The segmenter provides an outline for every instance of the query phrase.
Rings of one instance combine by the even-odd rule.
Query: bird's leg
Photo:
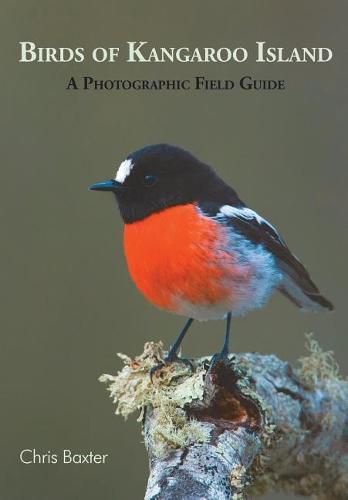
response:
[[[185,336],[193,321],[193,318],[189,318],[185,324],[184,327],[171,347],[169,351],[167,356],[165,357],[164,362],[154,366],[150,371],[151,381],[155,372],[167,364],[176,361],[181,362],[189,366],[193,369],[192,363],[187,359],[181,358],[176,354]]]
[[[212,357],[210,364],[210,369],[214,367],[219,361],[223,361],[228,359],[229,349],[229,345],[231,326],[231,315],[230,311],[227,315],[226,322],[226,326],[224,343],[221,351],[213,356]]]
[[[178,357],[177,352],[185,336],[193,321],[193,319],[189,318],[185,324],[184,327],[171,347],[166,358],[165,357],[165,361],[170,362],[172,362],[178,359]]]

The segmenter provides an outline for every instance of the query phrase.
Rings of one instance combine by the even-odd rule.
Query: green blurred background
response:
[[[182,319],[159,311],[145,302],[128,277],[122,250],[122,224],[112,197],[88,192],[88,184],[111,177],[129,151],[150,143],[168,142],[183,146],[217,168],[247,202],[279,228],[296,254],[305,262],[319,286],[338,308],[334,314],[301,314],[285,299],[276,295],[266,308],[233,322],[233,350],[271,352],[294,363],[304,351],[304,333],[313,331],[325,349],[333,349],[344,373],[348,344],[345,325],[347,286],[347,181],[346,148],[347,82],[346,1],[220,1],[204,5],[200,0],[170,2],[155,0],[143,2],[102,0],[98,2],[35,0],[1,0],[2,54],[1,115],[2,120],[1,219],[2,308],[1,375],[2,428],[0,498],[5,500],[142,499],[147,477],[147,461],[138,424],[133,417],[126,423],[113,415],[114,408],[98,378],[101,373],[114,373],[122,366],[115,353],[140,354],[145,341],[162,339],[168,345],[182,325]],[[251,50],[258,39],[275,46],[333,47],[334,61],[328,64],[254,64],[253,57],[245,64],[126,64],[122,59],[116,64],[19,64],[18,41],[32,40],[39,46],[84,46],[88,50],[98,46],[122,46],[126,40],[147,40],[160,46],[245,46]],[[287,79],[287,90],[282,92],[140,92],[65,91],[69,76],[91,75],[97,78],[191,78],[198,74],[211,78],[238,79],[247,73],[258,78]],[[106,465],[22,465],[17,457],[23,447],[60,453],[63,448],[111,454]],[[184,345],[184,353],[192,357],[217,351],[223,340],[223,323],[195,324]],[[267,498],[286,498],[279,494]]]

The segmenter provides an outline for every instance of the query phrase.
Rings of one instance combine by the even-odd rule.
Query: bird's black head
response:
[[[178,147],[165,144],[147,146],[132,153],[121,163],[116,173],[115,179],[91,185],[90,190],[112,191],[116,196],[122,217],[127,224],[142,219],[151,214],[172,206],[202,201],[207,202],[213,202],[230,203],[238,199],[233,189],[223,182],[210,167],[197,159],[190,153]]]

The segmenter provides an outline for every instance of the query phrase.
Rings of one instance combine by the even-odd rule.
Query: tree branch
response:
[[[348,484],[348,383],[340,378],[332,354],[322,352],[317,343],[310,338],[310,355],[300,361],[301,367],[296,371],[273,355],[241,354],[231,357],[228,363],[219,363],[210,371],[208,358],[193,360],[195,371],[191,373],[179,363],[166,366],[151,383],[148,370],[163,358],[162,344],[147,343],[143,354],[133,360],[122,355],[126,366],[116,376],[102,375],[101,380],[109,383],[109,390],[117,406],[116,412],[126,417],[136,409],[143,410],[141,416],[150,463],[150,473],[145,499],[150,500],[211,499],[218,500],[246,498],[247,493],[259,494],[274,490],[284,490],[318,498],[334,500],[347,498]]]

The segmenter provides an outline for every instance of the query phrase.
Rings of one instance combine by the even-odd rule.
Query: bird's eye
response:
[[[147,187],[151,187],[157,183],[158,179],[158,177],[154,175],[146,175],[144,178],[144,185]]]

